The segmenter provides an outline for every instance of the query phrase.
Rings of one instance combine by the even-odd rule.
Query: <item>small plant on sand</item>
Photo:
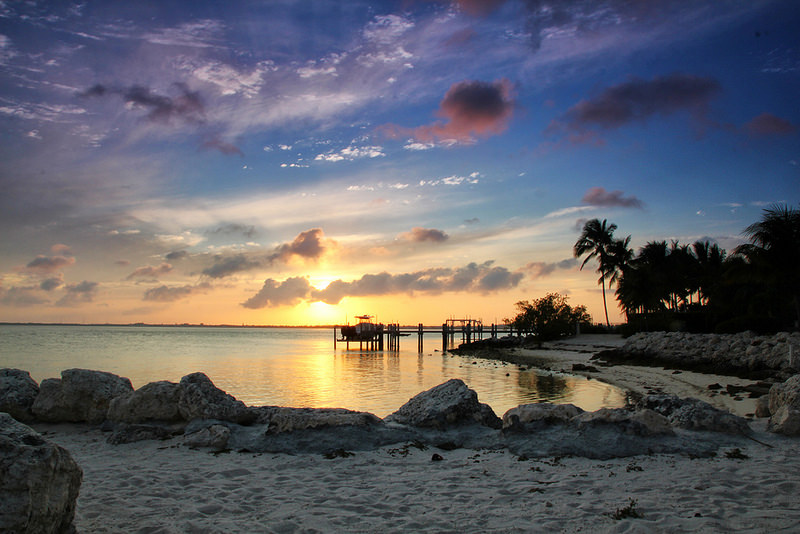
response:
[[[636,507],[637,507],[638,501],[634,499],[630,499],[629,504],[623,507],[617,509],[615,512],[608,514],[610,517],[616,520],[620,520],[628,518],[641,518],[643,517]]]

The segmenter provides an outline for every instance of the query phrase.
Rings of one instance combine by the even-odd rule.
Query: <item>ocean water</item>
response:
[[[426,334],[422,353],[418,351],[416,335],[401,338],[400,351],[369,352],[345,348],[340,342],[334,350],[332,329],[288,328],[16,325],[0,325],[0,366],[27,370],[38,383],[45,378],[58,378],[63,369],[78,368],[107,371],[130,379],[135,389],[156,380],[179,381],[182,376],[199,371],[206,373],[215,385],[249,405],[274,405],[298,407],[335,407],[367,411],[382,417],[394,411],[416,394],[453,378],[460,378],[478,393],[479,400],[490,405],[499,416],[516,405],[537,402],[572,403],[586,410],[622,406],[625,401],[624,391],[604,383],[575,376],[532,369],[523,369],[517,365],[443,353],[440,336]]]

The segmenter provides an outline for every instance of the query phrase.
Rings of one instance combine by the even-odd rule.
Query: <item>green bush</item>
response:
[[[518,334],[532,334],[539,343],[574,334],[578,323],[585,323],[591,321],[591,317],[587,312],[585,306],[570,307],[567,303],[567,298],[556,293],[549,293],[544,297],[530,301],[519,301],[515,305],[519,313],[512,319],[506,320]]]

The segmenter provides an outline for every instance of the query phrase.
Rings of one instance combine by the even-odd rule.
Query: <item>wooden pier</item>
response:
[[[425,326],[421,323],[416,326],[402,326],[398,324],[377,324],[368,322],[369,316],[358,316],[363,321],[354,326],[334,326],[334,350],[338,343],[346,343],[346,349],[350,351],[350,344],[358,343],[358,350],[381,351],[385,349],[391,351],[399,351],[401,337],[416,335],[418,342],[418,352],[423,352],[423,339],[425,335],[437,335],[442,337],[442,352],[455,347],[458,339],[460,343],[468,343],[482,339],[486,336],[496,338],[501,335],[508,335],[514,332],[510,325],[501,325],[491,324],[488,329],[484,328],[482,321],[473,319],[448,319],[440,326]]]

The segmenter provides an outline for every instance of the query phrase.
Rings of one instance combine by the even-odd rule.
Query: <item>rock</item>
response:
[[[800,410],[794,409],[787,405],[783,405],[769,418],[767,430],[771,432],[777,433],[789,436],[800,436]]]
[[[73,522],[78,494],[82,479],[82,471],[67,450],[45,440],[41,435],[4,413],[0,413],[0,500],[0,532],[17,533],[66,533],[75,532]]]
[[[451,379],[446,382],[419,394],[412,398],[397,411],[386,417],[384,421],[422,427],[426,427],[443,429],[450,425],[469,423],[477,423],[494,428],[501,428],[502,422],[487,405],[478,402],[477,393],[471,389],[460,379]]]
[[[228,441],[231,435],[231,430],[226,426],[219,424],[214,424],[184,436],[184,445],[197,448],[209,448],[217,450],[222,450],[227,448]]]
[[[62,379],[47,379],[42,381],[39,393],[32,407],[32,412],[38,420],[46,422],[85,422],[96,424],[105,421],[111,399],[131,393],[133,389],[129,379],[105,372],[80,369],[70,369],[61,372]]]
[[[600,426],[612,426],[623,433],[638,436],[670,435],[674,433],[667,419],[663,416],[649,409],[640,409],[633,412],[625,409],[617,409],[603,408],[593,412],[585,412],[573,418],[570,423],[577,425],[579,429]]]
[[[249,424],[255,420],[255,414],[243,403],[215,386],[209,378],[203,373],[198,372],[183,377],[180,382],[180,394],[178,406],[181,417],[187,421],[198,419],[213,419],[244,424]]]
[[[131,423],[141,423],[153,421],[173,422],[182,420],[179,405],[181,390],[178,384],[166,381],[159,381],[147,384],[128,394],[114,398],[110,404],[107,418],[112,421]]]
[[[701,400],[692,398],[681,399],[675,395],[648,395],[642,398],[637,404],[637,408],[643,408],[650,409],[666,417],[671,425],[680,428],[698,431],[709,431],[733,434],[749,435],[751,430],[746,420],[728,412],[720,410]]]
[[[520,405],[507,411],[503,416],[503,430],[529,430],[538,428],[544,425],[561,424],[567,424],[569,420],[584,412],[580,407],[568,404],[535,403],[537,404],[530,404]]]
[[[597,368],[593,366],[580,363],[576,363],[572,365],[572,371],[577,372],[598,372]]]
[[[756,402],[755,416],[761,418],[770,417],[771,413],[769,409],[769,396],[762,396],[757,399]]]
[[[145,440],[168,439],[181,432],[180,430],[163,425],[131,424],[123,424],[114,430],[111,435],[106,439],[108,443],[116,445],[136,442]]]
[[[251,409],[257,414],[255,424],[268,424],[268,433],[280,433],[308,429],[345,426],[354,426],[365,427],[384,424],[380,418],[370,413],[340,409],[318,408],[259,407]]]
[[[776,384],[771,387],[769,394],[769,411],[771,415],[767,427],[769,431],[782,434],[795,436],[800,434],[800,375],[794,375],[781,384]]]
[[[34,417],[31,408],[39,391],[39,386],[31,377],[27,371],[15,369],[4,368],[0,370],[0,412],[6,412],[19,421],[26,422],[32,421]]]

